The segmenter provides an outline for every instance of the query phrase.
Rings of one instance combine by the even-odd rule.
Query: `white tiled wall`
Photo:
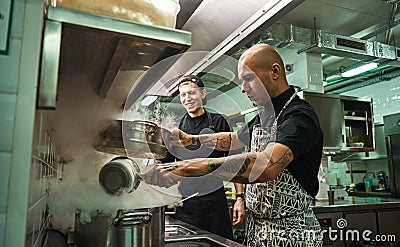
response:
[[[4,240],[5,228],[5,214],[0,214],[0,240],[4,241],[2,240]],[[2,242],[0,243],[2,247],[3,246],[4,246]]]
[[[0,151],[6,151],[4,152],[10,151],[12,146],[13,130],[15,112],[16,98],[17,98],[16,94],[0,93],[0,106],[1,104],[0,113],[0,129],[2,130],[0,133]]]
[[[3,54],[0,55],[0,73],[1,77],[0,82],[0,161],[0,246],[4,245],[5,234],[6,214],[8,199],[8,190],[11,162],[11,155],[13,140],[13,127],[15,119],[15,115],[17,96],[18,83],[19,63],[21,52],[21,44],[23,15],[25,2],[16,0],[13,4],[12,17],[12,25],[10,31],[8,53],[7,55]]]
[[[8,188],[9,177],[10,171],[11,157],[9,153],[2,152],[1,154],[0,152],[0,171],[1,169],[0,176],[0,214],[4,214],[6,211]],[[1,226],[1,221],[0,224]]]
[[[350,185],[350,174],[345,171],[349,171],[349,165],[351,162],[352,166],[354,183],[358,183],[363,182],[363,179],[366,174],[364,171],[372,172],[375,176],[373,180],[373,186],[378,186],[378,180],[376,176],[377,172],[384,171],[388,176],[388,168],[386,159],[378,159],[376,160],[372,160],[345,162],[329,162],[328,168],[328,173],[330,174],[330,178],[336,177],[337,180],[333,182],[329,181],[331,185],[341,185],[346,186]],[[364,172],[358,172],[362,170]]]
[[[10,154],[5,152],[0,152],[0,246],[4,246],[3,245],[2,241],[4,240],[5,228],[5,217],[7,201],[9,176],[10,172]]]
[[[8,50],[6,54],[0,54],[0,174],[0,246],[13,246],[20,247],[24,246],[25,232],[28,183],[27,179],[30,171],[31,139],[31,133],[30,129],[33,125],[33,114],[35,106],[35,99],[39,56],[41,28],[43,5],[43,1],[12,0],[13,5],[11,16],[11,30],[10,28]]]

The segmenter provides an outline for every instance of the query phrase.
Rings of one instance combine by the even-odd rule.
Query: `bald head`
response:
[[[240,63],[244,63],[245,64],[253,69],[255,69],[270,68],[271,67],[273,63],[278,63],[281,68],[285,68],[284,67],[283,61],[279,53],[270,45],[261,43],[253,46],[247,50],[243,53],[239,60]]]
[[[239,59],[238,70],[239,78],[243,78],[247,74],[251,73],[255,74],[271,98],[276,97],[289,88],[289,85],[286,78],[283,61],[280,55],[276,49],[269,45],[260,43],[251,47],[243,53]],[[242,91],[246,91],[245,87]]]

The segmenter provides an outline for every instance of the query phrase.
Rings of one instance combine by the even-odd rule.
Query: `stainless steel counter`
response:
[[[199,246],[222,247],[242,247],[243,245],[215,234],[206,231],[186,223],[173,218],[166,215],[165,218],[166,229],[165,236],[165,247],[191,246]]]
[[[396,212],[400,212],[400,199],[377,197],[360,197],[350,196],[343,199],[345,200],[335,200],[335,205],[329,205],[328,201],[316,201],[313,209],[316,214],[323,218],[328,216],[332,217],[337,214],[342,218],[344,217],[348,218],[349,222],[353,224],[358,223],[351,216],[358,216],[360,212],[372,212],[366,217],[370,217],[370,214],[381,216],[380,213]],[[208,232],[181,221],[172,218],[167,215],[165,220],[166,224],[166,230],[165,247],[194,246],[209,246],[213,247],[230,246],[234,247],[243,246],[243,245]],[[379,223],[381,229],[381,234],[387,233],[383,230],[389,227],[390,233],[394,234],[390,223],[388,223],[386,218],[386,220]],[[393,215],[396,225],[398,222]],[[373,221],[371,226],[378,223]],[[335,222],[336,218],[331,222]],[[364,221],[361,225],[365,225]],[[375,220],[375,217],[370,218]]]
[[[368,209],[389,209],[398,208],[400,211],[400,199],[393,198],[373,197],[360,197],[350,196],[343,199],[345,200],[335,200],[334,205],[329,205],[328,201],[316,201],[313,207],[314,212],[317,213],[342,212],[340,211],[352,211]]]

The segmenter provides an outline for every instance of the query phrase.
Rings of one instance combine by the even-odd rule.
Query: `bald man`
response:
[[[282,59],[278,52],[271,46],[266,44],[257,44],[243,53],[239,60],[238,67],[238,76],[242,84],[242,90],[254,104],[260,107],[259,114],[244,126],[236,132],[228,132],[203,135],[190,135],[178,130],[173,130],[174,138],[170,144],[187,146],[196,143],[214,147],[214,149],[224,151],[237,149],[246,146],[251,147],[251,152],[220,158],[194,159],[156,166],[150,169],[146,174],[145,180],[149,183],[167,187],[173,185],[183,176],[216,176],[226,180],[248,184],[246,190],[246,205],[249,215],[246,221],[246,246],[322,246],[320,226],[311,207],[312,201],[318,191],[318,184],[317,175],[322,155],[323,135],[317,115],[311,105],[298,97],[294,88],[287,81]],[[255,142],[258,138],[253,130],[259,127],[269,127],[273,134],[264,144]]]

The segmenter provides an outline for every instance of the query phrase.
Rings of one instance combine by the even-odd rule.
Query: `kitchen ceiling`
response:
[[[351,38],[373,42],[377,41],[395,47],[399,46],[400,34],[397,5],[397,1],[367,0],[284,0],[280,1],[274,0],[180,0],[181,9],[177,17],[177,28],[192,33],[191,46],[184,52],[201,52],[206,55],[211,51],[221,49],[228,55],[238,56],[245,46],[263,39],[265,30],[278,23],[288,24],[311,31],[318,30]],[[115,89],[109,98],[121,105],[126,97],[120,91],[126,91],[136,82],[135,92],[140,92],[140,97],[146,93],[165,96],[174,96],[177,90],[173,86],[173,80],[184,73],[192,72],[193,63],[189,63],[184,60],[185,64],[176,64],[168,67],[165,76],[169,81],[164,80],[152,81],[144,85],[131,78],[122,78],[120,81],[125,83],[115,83],[108,88]],[[323,74],[328,78],[331,74],[338,83],[326,86],[324,92],[333,92],[341,87],[355,84],[361,81],[371,80],[377,77],[386,80],[399,75],[397,59],[384,69],[373,73],[344,80],[339,73],[340,68],[351,66],[361,61],[345,56],[334,56],[330,54],[322,54],[322,66]],[[234,66],[231,71],[218,72],[216,77],[208,73],[205,79],[206,86],[218,89],[224,92],[237,85],[230,80],[236,73]],[[298,44],[278,48],[287,64],[295,63],[304,58],[299,52],[307,44]],[[95,60],[91,53],[83,52],[79,49],[72,54],[85,55]],[[66,71],[69,64],[61,59],[62,70]],[[276,11],[271,11],[272,5],[276,6],[280,4],[286,7],[278,7]],[[135,72],[135,78],[139,78],[138,69],[127,72]],[[84,61],[79,57],[74,57],[71,61]],[[247,37],[236,41],[236,36]],[[103,71],[107,63],[97,70]],[[82,66],[72,69],[75,73]],[[96,77],[93,81],[103,81]],[[207,71],[202,68],[196,72]],[[166,83],[170,83],[171,87],[166,87]],[[204,56],[203,60],[207,60],[208,56]],[[101,88],[106,88],[104,82]],[[164,92],[158,91],[165,88]],[[221,72],[225,79],[220,76]]]
[[[370,42],[379,42],[395,47],[400,47],[397,43],[400,43],[400,27],[398,17],[397,1],[393,0],[384,1],[380,0],[305,0],[305,1],[285,15],[279,18],[275,23],[283,23],[311,30],[318,30],[347,37]],[[215,35],[226,35],[222,30],[234,30],[238,23],[229,23],[230,15],[238,15],[237,21],[247,17],[242,13],[254,13],[255,9],[259,8],[269,1],[246,1],[248,8],[244,8],[243,4],[215,4],[213,0],[203,0],[199,5],[199,1],[193,1],[193,5],[198,9],[192,8],[192,15],[185,12],[186,23],[182,25],[182,29],[192,32],[193,38],[192,46],[188,51],[201,50],[212,50],[213,46],[211,38]],[[334,77],[332,85],[325,86],[325,92],[334,92],[342,87],[373,79],[379,77],[376,81],[387,80],[399,75],[397,59],[382,69],[373,73],[366,74],[348,79],[341,78],[339,71],[359,64],[367,59],[357,60],[346,55],[336,56],[326,53],[321,53],[323,73],[325,81],[330,76]],[[293,64],[304,58],[299,50],[300,45],[292,45],[285,48],[278,48],[286,63]],[[219,20],[218,26],[204,28],[211,20],[203,18],[212,16],[212,21]],[[182,12],[190,5],[191,0],[181,0]],[[262,33],[246,46],[262,41]],[[209,13],[207,7],[213,2],[213,12]],[[218,19],[213,13],[222,13],[223,18]],[[210,40],[200,43],[195,39]],[[221,87],[227,87],[225,82]],[[215,84],[209,83],[215,88]],[[178,14],[178,24],[180,19]],[[249,11],[241,11],[245,9]]]
[[[397,1],[367,0],[354,0],[350,1],[344,0],[307,0],[300,5],[288,14],[279,20],[279,22],[291,24],[295,26],[311,29],[315,28],[326,32],[354,38],[362,40],[375,41],[397,47],[400,46],[395,44],[400,42],[400,27],[397,19],[399,11],[397,7]],[[344,57],[331,56],[322,53],[323,74],[328,75],[337,74],[342,66],[348,66],[359,63],[360,61]],[[360,81],[364,81],[373,77],[379,76],[397,69],[396,67],[390,67],[381,71],[338,83],[344,85]],[[293,63],[297,62],[298,54],[291,49],[280,49],[287,63]],[[396,62],[391,65],[399,66]],[[328,85],[325,90],[329,89]]]

